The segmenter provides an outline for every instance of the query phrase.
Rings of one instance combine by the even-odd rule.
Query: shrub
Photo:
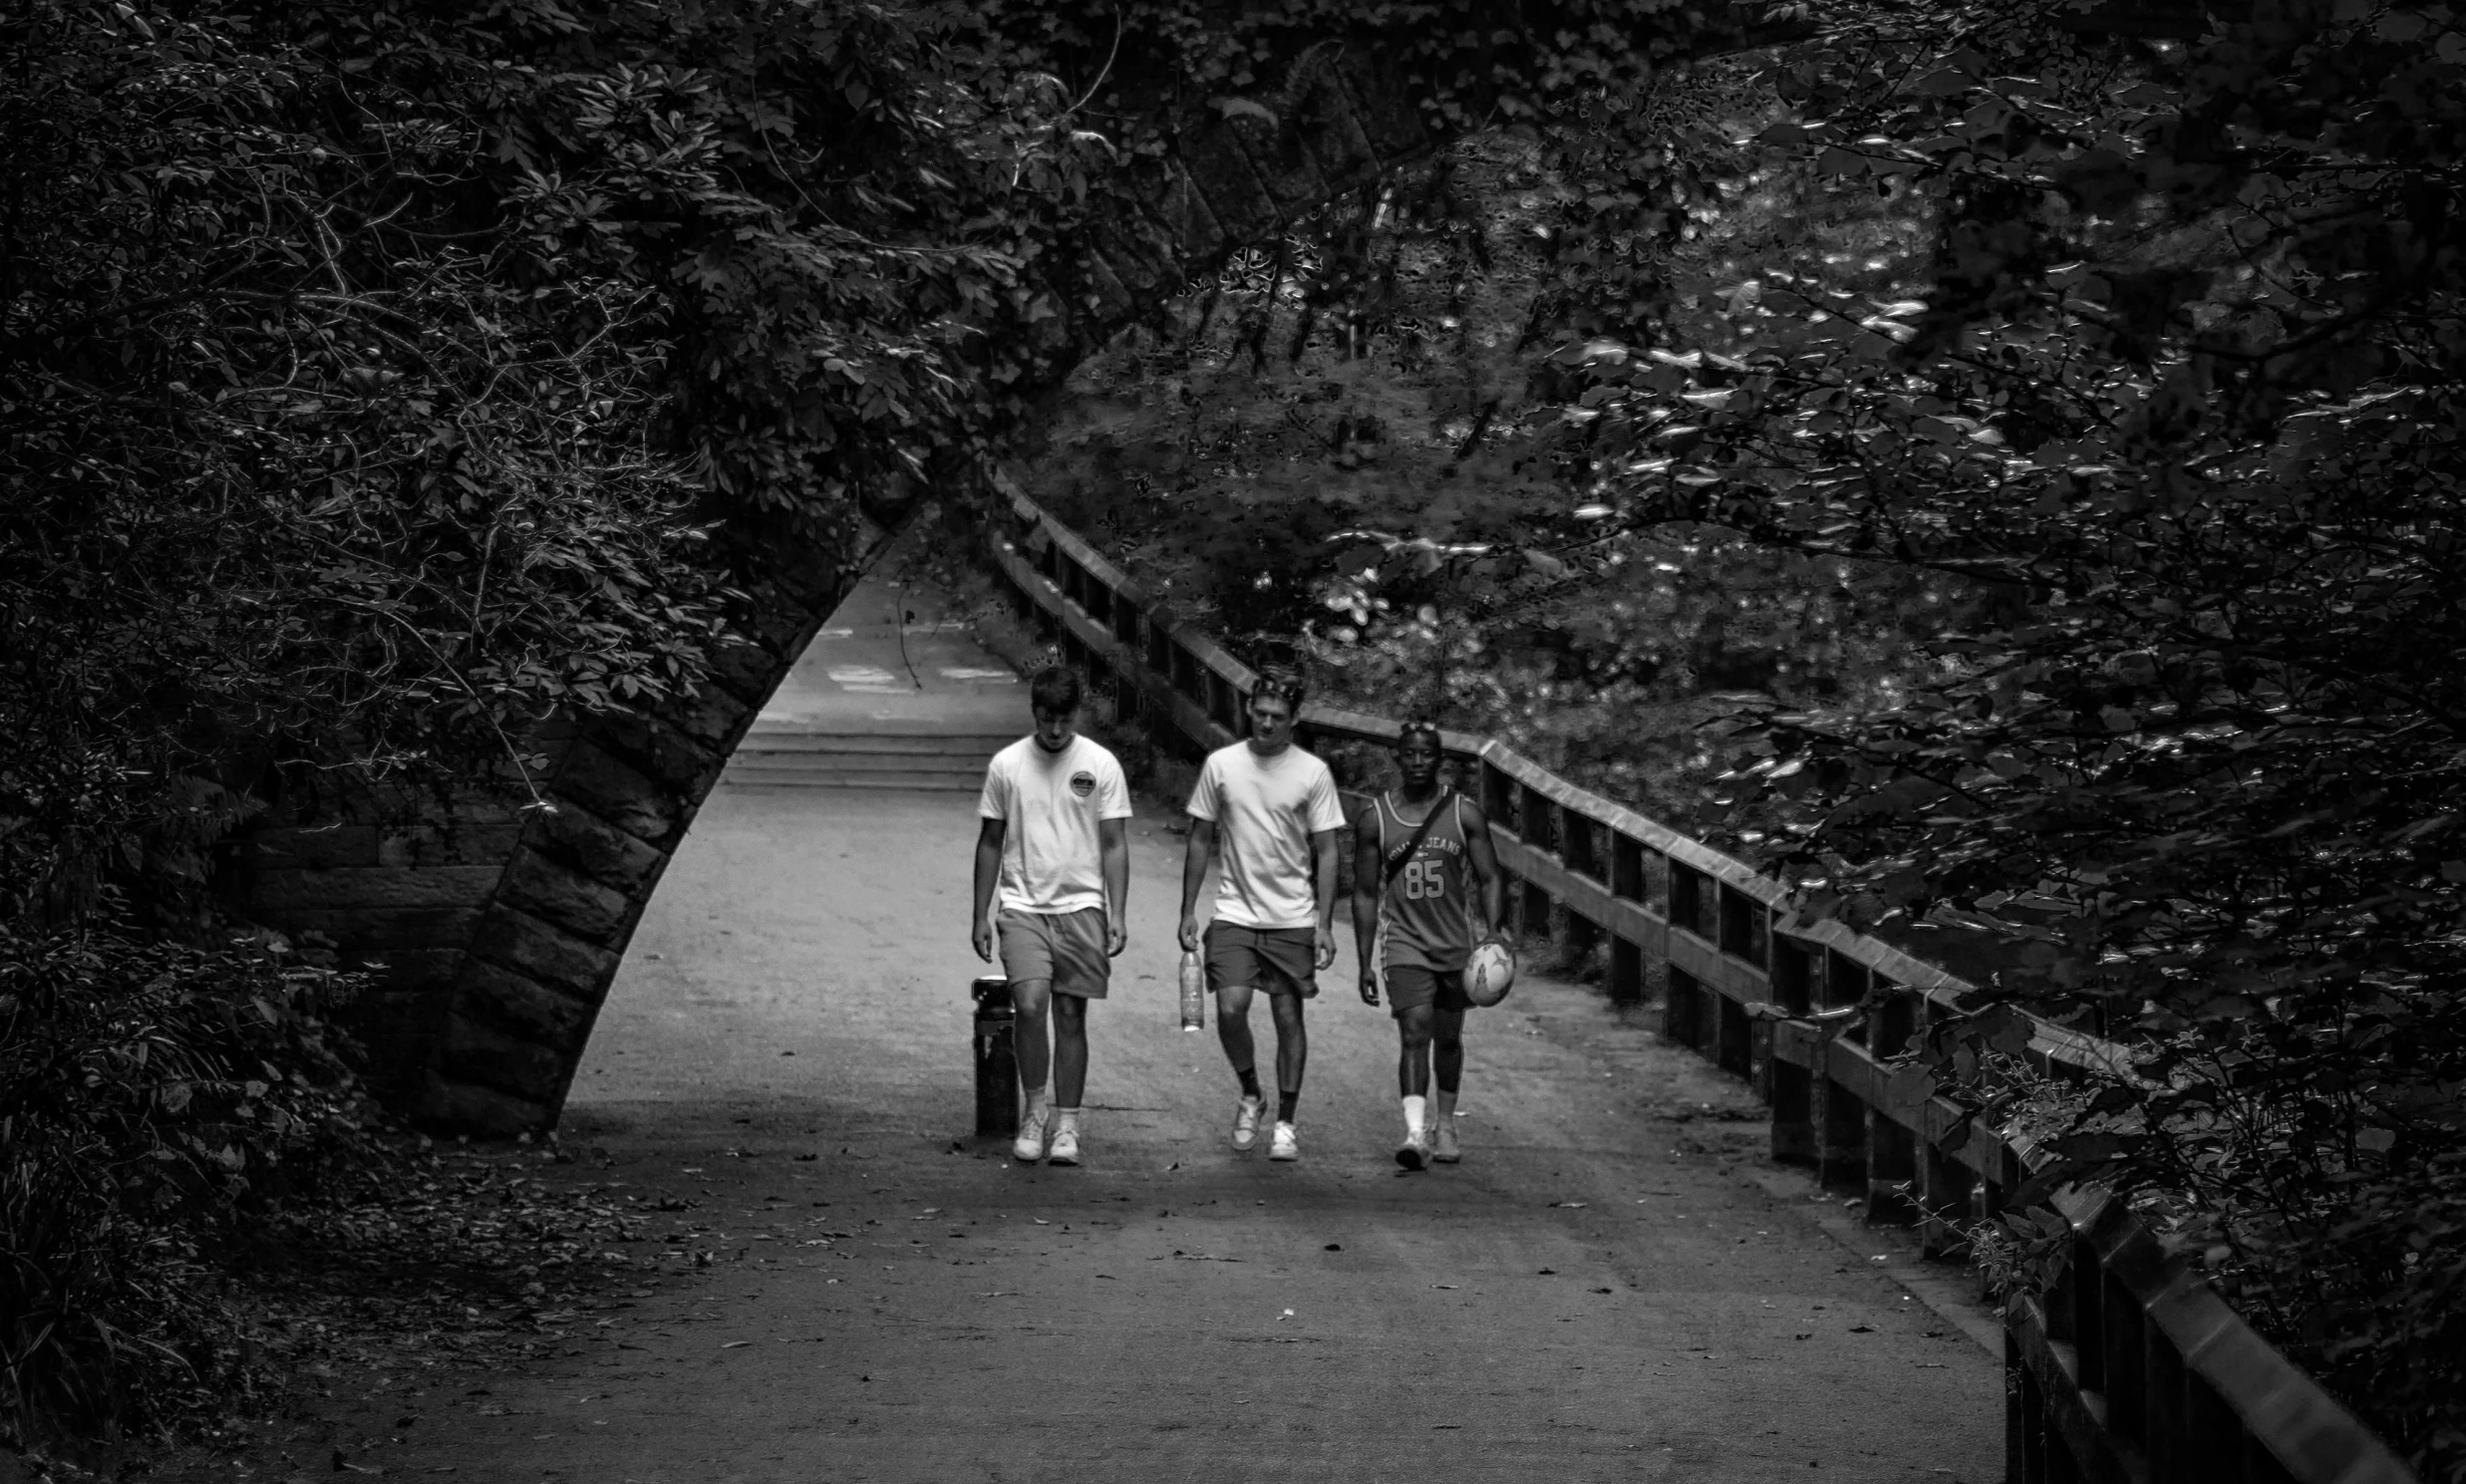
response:
[[[344,1047],[326,1019],[357,987],[353,978],[246,939],[214,950],[94,931],[36,936],[0,926],[0,1440],[24,1446],[49,1436],[150,1426],[208,1396],[221,1401],[252,1386],[234,1320],[214,1295],[205,1262],[282,1197],[310,1189],[340,1155],[366,1155],[368,1120]]]

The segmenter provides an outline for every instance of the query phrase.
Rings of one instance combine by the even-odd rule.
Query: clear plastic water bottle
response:
[[[1184,951],[1179,972],[1179,985],[1181,1028],[1184,1032],[1198,1032],[1203,1028],[1205,988],[1205,973],[1199,954],[1195,951]]]

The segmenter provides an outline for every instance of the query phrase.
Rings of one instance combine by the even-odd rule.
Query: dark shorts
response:
[[[1443,971],[1415,965],[1398,965],[1386,968],[1381,976],[1391,1014],[1399,1019],[1406,1011],[1425,1005],[1433,1006],[1440,1013],[1462,1013],[1474,1007],[1463,992],[1461,971]]]
[[[1049,980],[1052,992],[1093,1000],[1106,997],[1110,965],[1106,952],[1107,915],[1099,908],[1054,915],[1004,909],[996,919],[1003,970],[1012,983]]]
[[[1319,993],[1315,978],[1316,934],[1313,928],[1276,929],[1258,928],[1213,922],[1204,934],[1205,966],[1210,991],[1247,987],[1269,994],[1313,998]]]

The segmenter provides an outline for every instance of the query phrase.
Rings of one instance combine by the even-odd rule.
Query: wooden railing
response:
[[[1749,1081],[1771,1108],[1771,1151],[1857,1187],[1873,1217],[1915,1221],[1932,1255],[1961,1251],[1968,1227],[1994,1217],[2036,1162],[2026,1142],[1978,1125],[1919,1073],[1897,1071],[1892,1060],[1959,1007],[1970,984],[1885,942],[1793,913],[1784,887],[1741,862],[1558,777],[1495,739],[1441,733],[1461,786],[1478,789],[1510,887],[1512,924],[1578,955],[1607,948],[1607,986],[1614,1001],[1662,1000],[1664,1034]],[[2071,1261],[2052,1291],[2006,1305],[2007,1484],[2414,1484],[2414,1477],[2369,1430],[2245,1324],[2195,1274],[2162,1256],[2155,1240],[2117,1199],[2068,1189],[2053,1202],[2073,1226]],[[1008,489],[1017,528],[988,532],[992,557],[1078,667],[1111,688],[1123,716],[1208,748],[1235,742],[1256,674],[1190,627],[1023,493]],[[2122,1065],[2120,1046],[2038,1022],[2028,1042],[2028,1060],[2058,1074]],[[1300,718],[1303,741],[1396,742],[1397,723],[1308,703]]]

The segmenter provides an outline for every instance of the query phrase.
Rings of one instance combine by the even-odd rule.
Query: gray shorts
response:
[[[1305,999],[1317,996],[1315,928],[1257,928],[1213,921],[1203,935],[1205,972],[1211,991],[1248,987],[1271,996],[1289,995]]]
[[[1088,999],[1106,998],[1109,978],[1106,913],[1098,908],[1063,914],[1038,914],[1003,908],[996,920],[1001,960],[1007,977],[1015,984],[1039,980],[1050,981],[1053,992]]]

